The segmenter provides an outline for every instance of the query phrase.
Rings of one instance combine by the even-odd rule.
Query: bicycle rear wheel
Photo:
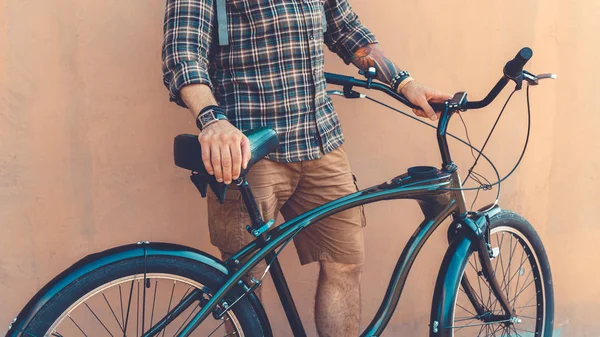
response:
[[[554,298],[551,273],[547,256],[539,237],[531,225],[523,218],[515,213],[503,210],[491,217],[490,243],[493,255],[492,264],[501,287],[515,313],[511,318],[499,319],[504,313],[483,274],[478,254],[471,245],[470,239],[462,238],[460,242],[453,243],[444,260],[442,270],[447,267],[443,277],[438,278],[432,311],[430,335],[447,337],[478,336],[537,336],[548,337],[552,335],[554,308]]]
[[[35,315],[22,332],[24,336],[92,336],[100,334],[110,336],[141,336],[165,317],[182,301],[193,298],[188,306],[172,321],[158,332],[155,336],[175,336],[183,326],[219,288],[226,276],[212,267],[179,256],[158,256],[138,257],[121,260],[94,270],[72,282],[59,293],[52,297]],[[258,315],[262,308],[255,308],[252,301],[247,297],[239,301],[222,319],[208,318],[193,332],[192,336],[270,336],[270,327],[263,327]],[[233,288],[229,304],[243,293],[242,289]]]

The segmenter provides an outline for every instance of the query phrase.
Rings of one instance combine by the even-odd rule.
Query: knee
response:
[[[341,280],[345,282],[350,280],[354,280],[359,281],[362,272],[363,264],[347,264],[337,263],[325,261],[320,261],[320,277],[330,281]]]

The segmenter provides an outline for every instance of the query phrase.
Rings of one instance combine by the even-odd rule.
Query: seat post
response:
[[[256,229],[261,227],[265,224],[253,194],[249,185],[245,177],[240,177],[238,182],[236,182],[249,214],[251,221],[252,229]]]

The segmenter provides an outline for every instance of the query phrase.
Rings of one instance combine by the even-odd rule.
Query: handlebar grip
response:
[[[352,83],[353,80],[355,80],[353,77],[336,74],[326,72],[325,74],[326,82],[332,84],[337,85],[341,85],[343,86]]]
[[[521,73],[525,65],[533,55],[532,49],[528,47],[523,47],[512,60],[507,62],[504,68],[504,74],[510,78],[514,78],[518,77]]]

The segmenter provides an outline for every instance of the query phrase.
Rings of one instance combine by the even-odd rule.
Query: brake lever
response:
[[[556,79],[558,75],[551,73],[547,73],[536,75],[530,73],[524,70],[522,73],[523,75],[523,79],[527,81],[529,85],[537,85],[539,84],[539,80],[548,79]]]
[[[366,95],[355,91],[350,88],[346,90],[346,88],[345,87],[345,91],[337,90],[328,90],[325,92],[329,95],[336,95],[351,99],[354,98],[364,98],[367,96]]]
[[[325,92],[329,95],[335,95],[344,96],[344,93],[340,90],[328,90]]]

